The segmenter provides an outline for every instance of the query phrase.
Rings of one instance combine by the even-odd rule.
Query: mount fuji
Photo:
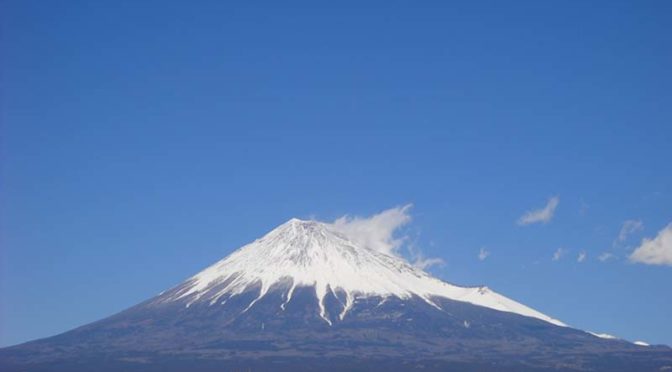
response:
[[[331,224],[292,219],[171,289],[113,316],[56,336],[0,350],[0,370],[5,371],[408,371],[535,371],[558,370],[583,371],[655,371],[672,370],[672,351],[669,347],[637,344],[572,328],[560,321],[484,287],[462,287],[444,282],[415,267],[399,256],[378,251],[359,244]]]

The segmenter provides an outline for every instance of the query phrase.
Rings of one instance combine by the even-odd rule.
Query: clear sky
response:
[[[539,2],[366,2],[272,2],[182,1],[47,2],[2,0],[1,146],[0,345],[9,345],[61,332],[118,312],[177,283],[292,217],[332,220],[344,215],[366,216],[411,203],[412,222],[403,229],[414,249],[445,262],[428,269],[439,277],[458,284],[483,284],[574,326],[634,340],[672,344],[672,267],[665,257],[672,249],[666,228],[672,221],[672,1]],[[628,258],[640,246],[659,255],[637,264]]]

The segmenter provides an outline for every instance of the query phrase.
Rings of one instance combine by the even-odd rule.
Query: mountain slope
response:
[[[7,371],[315,371],[531,371],[552,370],[657,371],[672,365],[672,349],[662,346],[640,346],[622,340],[604,339],[571,327],[483,287],[467,288],[445,283],[410,265],[402,259],[358,246],[327,224],[311,221],[291,220],[168,291],[116,315],[57,336],[0,350],[0,370]]]
[[[166,296],[166,301],[185,299],[189,305],[198,301],[207,301],[211,304],[224,301],[229,296],[239,294],[256,285],[261,285],[259,297],[250,303],[250,307],[265,295],[273,285],[287,280],[292,283],[285,295],[286,299],[283,308],[289,302],[295,289],[304,286],[314,287],[323,318],[328,323],[332,323],[324,314],[324,299],[329,291],[343,297],[343,310],[338,314],[341,320],[350,309],[355,298],[377,296],[407,299],[415,295],[437,308],[432,298],[439,297],[462,301],[503,311],[507,311],[544,320],[557,325],[564,324],[539,312],[496,293],[485,287],[460,287],[443,282],[412,266],[400,258],[357,246],[324,223],[292,219],[258,240],[241,248],[229,256],[191,278],[174,295]]]

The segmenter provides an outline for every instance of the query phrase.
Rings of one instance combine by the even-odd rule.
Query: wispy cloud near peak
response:
[[[446,263],[443,259],[439,258],[426,258],[421,255],[419,256],[412,262],[413,266],[414,266],[423,270],[425,270],[433,266],[442,266]]]
[[[401,249],[403,245],[407,245],[407,249],[411,264],[423,270],[427,269],[433,266],[439,266],[445,264],[441,258],[425,257],[421,250],[411,244],[407,244],[409,237],[395,235],[400,228],[411,222],[412,218],[410,214],[411,204],[388,209],[369,217],[359,217],[343,216],[331,223],[333,229],[343,234],[358,245],[390,255],[401,256]]]
[[[331,225],[334,229],[344,234],[356,244],[387,254],[397,254],[400,247],[404,241],[404,237],[395,237],[395,232],[401,227],[409,223],[412,219],[409,213],[412,203],[402,206],[389,209],[369,217],[357,217],[343,216],[334,221]]]

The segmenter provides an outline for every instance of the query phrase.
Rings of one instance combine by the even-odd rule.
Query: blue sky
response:
[[[671,3],[666,1],[544,2],[378,2],[360,3],[309,2],[232,4],[228,2],[62,2],[2,1],[2,63],[0,287],[0,346],[52,335],[118,312],[175,284],[292,217],[332,220],[344,215],[367,216],[410,203],[411,222],[400,232],[415,249],[445,262],[428,269],[448,282],[485,285],[576,327],[654,343],[672,344],[672,266],[663,264],[671,246],[663,229],[672,222],[672,42]],[[637,264],[628,258],[640,245],[659,256]],[[557,203],[536,216],[555,196]],[[521,223],[527,212],[537,222]]]

